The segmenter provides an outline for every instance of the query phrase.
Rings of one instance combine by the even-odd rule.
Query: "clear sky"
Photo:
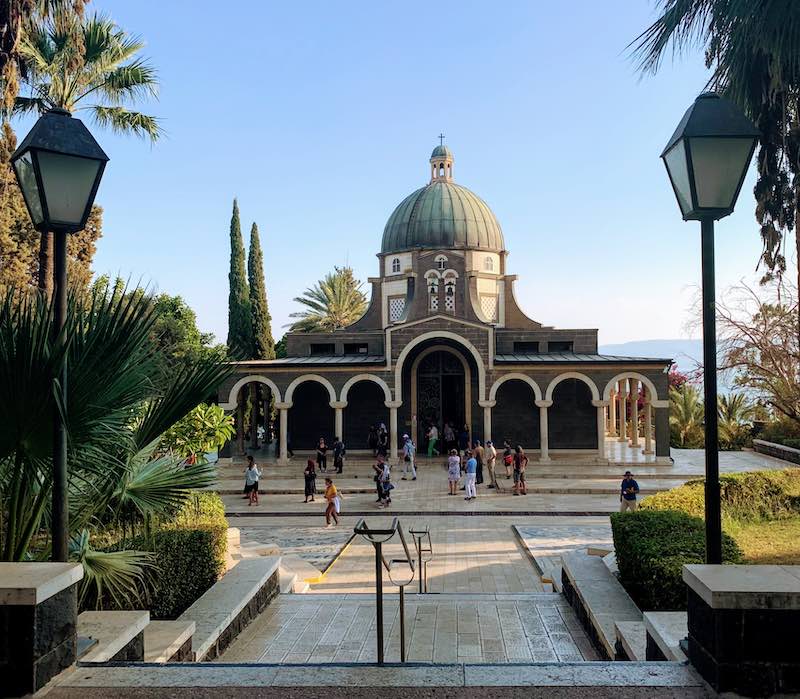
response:
[[[659,155],[682,114],[706,82],[700,56],[666,64],[659,76],[640,79],[624,47],[654,19],[654,4],[646,0],[581,0],[572,3],[516,2],[290,2],[183,0],[93,0],[92,5],[143,37],[162,84],[160,101],[143,109],[162,117],[168,137],[154,146],[91,128],[111,158],[97,199],[105,208],[104,234],[95,259],[95,271],[140,278],[162,291],[182,295],[197,312],[200,327],[226,340],[230,212],[233,196],[238,198],[246,237],[253,220],[260,226],[274,336],[280,337],[295,305],[291,299],[337,264],[351,263],[360,279],[375,275],[383,227],[395,204],[429,179],[428,158],[441,130],[455,156],[455,179],[487,200],[502,225],[521,306],[532,318],[559,327],[599,327],[601,343],[683,337],[688,305],[699,281],[700,251],[699,224],[682,222]],[[761,248],[753,213],[752,175],[744,187],[736,214],[718,224],[717,270],[720,289],[752,274]]]

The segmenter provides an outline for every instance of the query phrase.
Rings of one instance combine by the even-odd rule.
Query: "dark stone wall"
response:
[[[0,605],[0,696],[16,697],[36,692],[54,677],[75,662],[77,646],[77,585],[72,585],[35,606],[17,605]]]
[[[533,389],[526,383],[520,380],[509,380],[502,384],[496,394],[496,404],[492,411],[492,437],[498,447],[502,445],[505,439],[509,439],[512,445],[521,445],[525,449],[539,449],[540,442],[539,408],[534,405],[535,399]]]
[[[142,631],[133,638],[116,654],[111,659],[111,661],[128,662],[140,662],[144,660],[144,639]]]
[[[755,439],[753,442],[754,451],[761,453],[796,464],[800,464],[800,450],[795,449],[774,443]]]
[[[349,389],[347,399],[348,406],[343,410],[344,435],[343,439],[347,448],[351,450],[368,449],[368,435],[370,425],[382,422],[389,428],[389,409],[385,407],[385,396],[382,388],[373,381],[359,381]]]
[[[563,329],[545,328],[534,330],[524,330],[507,328],[497,330],[495,336],[496,354],[514,354],[514,342],[539,342],[539,353],[545,353],[549,351],[548,343],[552,341],[573,341],[573,351],[577,353],[597,353],[597,329]]]
[[[597,409],[591,403],[591,391],[584,381],[576,379],[566,379],[556,386],[553,393],[553,405],[549,408],[548,421],[548,437],[550,449],[597,449]]]
[[[319,438],[323,436],[330,447],[333,443],[334,419],[334,409],[330,407],[330,399],[327,389],[321,384],[315,381],[308,381],[297,386],[293,396],[293,407],[289,410],[288,423],[288,435],[292,448],[304,450],[316,448]]]
[[[169,658],[167,662],[191,662],[193,659],[191,635],[178,650]]]

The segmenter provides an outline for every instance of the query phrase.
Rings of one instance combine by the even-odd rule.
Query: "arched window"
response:
[[[440,255],[435,258],[436,268],[443,271],[446,267],[447,261],[447,257],[443,255]]]
[[[400,262],[399,258],[394,258],[392,261],[392,267],[391,265],[392,273],[399,273],[400,271]]]
[[[487,271],[493,271],[494,269],[494,262],[493,257],[487,255],[484,259],[484,270]]]

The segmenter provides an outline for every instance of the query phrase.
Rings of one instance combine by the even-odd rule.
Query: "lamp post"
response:
[[[717,383],[714,255],[714,222],[732,213],[754,151],[759,132],[737,106],[717,93],[709,92],[700,95],[687,111],[661,155],[665,165],[684,220],[697,220],[701,221],[702,296],[705,435],[705,490],[706,562],[719,565],[722,561],[722,544],[718,449]]]
[[[62,335],[67,311],[67,236],[85,227],[108,158],[82,122],[65,110],[52,109],[41,116],[12,156],[11,161],[30,216],[35,229],[42,233],[52,232],[54,236],[54,315],[52,331],[52,343],[68,341]],[[60,372],[53,377],[53,396],[57,399],[54,408],[52,522],[52,560],[65,562],[68,558],[67,433],[64,418],[67,402],[67,363],[65,354]]]

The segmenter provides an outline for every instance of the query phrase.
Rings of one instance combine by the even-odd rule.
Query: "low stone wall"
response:
[[[771,456],[789,462],[800,465],[800,449],[794,448],[763,440],[753,439],[753,447],[756,452]]]

